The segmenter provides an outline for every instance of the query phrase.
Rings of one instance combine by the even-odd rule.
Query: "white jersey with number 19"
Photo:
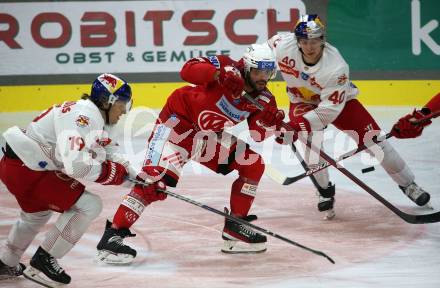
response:
[[[81,178],[92,181],[96,180],[101,171],[101,164],[106,158],[105,146],[111,142],[104,130],[104,120],[99,110],[94,103],[89,100],[81,100],[73,102],[66,102],[61,105],[55,105],[44,112],[30,123],[25,132],[16,126],[10,128],[2,134],[7,143],[28,168],[37,171],[61,170],[72,178]]]

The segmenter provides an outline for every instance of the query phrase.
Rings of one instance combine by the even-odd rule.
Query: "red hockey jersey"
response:
[[[228,65],[235,66],[244,75],[242,62],[237,62],[224,55],[218,55],[205,58],[195,58],[191,59],[185,63],[180,73],[182,79],[194,85],[183,87],[174,91],[174,93],[169,97],[165,108],[170,114],[175,113],[179,118],[184,119],[191,123],[192,128],[202,131],[208,131],[221,132],[226,128],[247,120],[252,138],[256,141],[261,141],[273,134],[272,131],[261,126],[257,125],[258,113],[262,113],[256,107],[243,98],[239,97],[235,99],[231,96],[227,96],[219,82],[214,79],[214,75],[220,68]],[[276,107],[276,103],[275,98],[267,88],[263,92],[249,93],[264,105],[272,105]]]

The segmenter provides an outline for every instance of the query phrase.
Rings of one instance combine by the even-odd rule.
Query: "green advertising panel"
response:
[[[379,70],[386,71],[409,70],[440,70],[440,0],[371,0],[367,1],[357,0],[330,0],[328,7],[328,41],[338,48],[350,66],[352,70]]]

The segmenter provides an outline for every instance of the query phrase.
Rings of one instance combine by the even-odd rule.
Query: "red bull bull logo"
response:
[[[121,87],[124,83],[122,80],[113,75],[109,74],[104,74],[103,76],[99,77],[99,79],[108,89],[111,93],[113,93]]]

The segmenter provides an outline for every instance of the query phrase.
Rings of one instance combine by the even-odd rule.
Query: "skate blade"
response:
[[[104,250],[100,250],[97,254],[95,258],[95,259],[98,263],[102,263],[114,265],[125,265],[129,264],[133,262],[134,258],[132,255],[126,254],[114,254]]]
[[[325,220],[330,220],[334,219],[336,215],[334,209],[330,209],[326,211],[326,215],[322,218]]]
[[[248,243],[240,241],[228,240],[224,240],[223,246],[221,250],[221,252],[228,254],[252,254],[261,253],[266,251],[266,243]]]
[[[434,210],[433,206],[432,206],[430,201],[426,203],[426,204],[420,207],[424,208],[429,209],[431,210]]]
[[[23,272],[23,276],[28,279],[45,287],[51,288],[62,287],[66,285],[66,284],[61,283],[54,281],[50,279],[42,272],[30,266],[28,266]]]

